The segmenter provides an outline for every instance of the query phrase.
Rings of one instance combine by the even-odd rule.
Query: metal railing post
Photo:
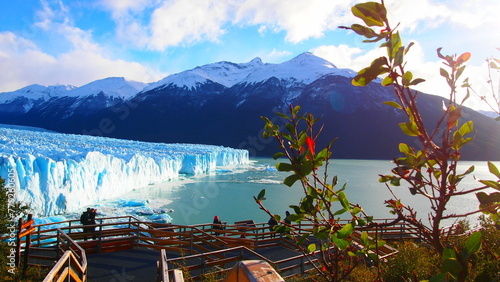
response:
[[[37,235],[38,247],[40,247],[41,241],[40,243],[41,228],[39,225],[37,228]]]
[[[206,270],[205,271],[206,264],[206,260],[204,255],[202,258],[202,266],[201,273],[204,274],[205,274]]]
[[[301,274],[304,274],[305,272],[304,257],[305,256],[301,256],[300,261],[300,268]]]
[[[56,247],[56,259],[58,260],[60,257],[59,253],[60,247],[60,231],[61,230],[57,229]]]
[[[191,229],[190,236],[190,250],[192,254],[194,247],[193,229]]]

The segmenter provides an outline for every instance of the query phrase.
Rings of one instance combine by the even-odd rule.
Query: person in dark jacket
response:
[[[221,221],[217,215],[214,218],[212,227],[214,230],[223,230],[222,222]],[[218,236],[220,235],[220,233],[216,231],[215,231],[215,235]]]
[[[96,223],[95,216],[96,218],[97,209],[90,209],[89,218],[89,225],[95,225]],[[95,230],[96,227],[94,226],[90,226],[92,227],[88,227],[90,232],[92,233],[92,237],[95,241],[96,237]]]
[[[274,238],[276,234],[274,230],[274,225],[275,227],[278,223],[274,217],[270,217],[269,222],[268,220],[269,230],[272,232],[271,237]]]
[[[87,208],[87,210],[83,212],[81,216],[80,217],[80,223],[84,226],[83,229],[84,236],[84,240],[87,241],[87,233],[91,231],[90,230],[89,227],[85,227],[90,224],[90,217],[91,209],[89,208]]]

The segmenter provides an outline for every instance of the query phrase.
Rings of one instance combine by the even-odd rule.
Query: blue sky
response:
[[[144,82],[156,81],[170,74],[217,61],[247,62],[256,57],[270,63],[284,62],[303,52],[309,51],[332,62],[338,67],[359,70],[380,55],[377,45],[361,43],[362,39],[351,32],[337,29],[338,25],[349,25],[358,21],[350,13],[350,7],[361,1],[351,0],[124,0],[32,0],[13,1],[0,0],[2,8],[0,18],[0,92],[15,90],[33,83],[45,85],[66,84],[80,86],[95,80],[112,76],[122,76],[128,79]],[[418,76],[428,80],[419,90],[440,95],[447,92],[439,78],[440,63],[436,55],[436,49],[442,46],[445,54],[472,52],[468,75],[474,78],[474,87],[482,94],[489,89],[485,59],[492,56],[500,58],[500,34],[500,0],[386,0],[392,25],[400,21],[400,30],[406,44],[412,40],[416,43],[409,56],[409,68]],[[481,108],[480,102],[471,100],[470,107]]]

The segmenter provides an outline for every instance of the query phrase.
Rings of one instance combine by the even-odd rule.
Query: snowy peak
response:
[[[246,78],[244,82],[249,83],[255,83],[266,80],[272,77],[275,77],[281,80],[288,80],[293,83],[308,84],[327,74],[337,74],[345,76],[350,76],[350,73],[337,69],[335,65],[308,52],[301,54],[290,60],[280,64],[270,64],[263,68],[253,73]]]
[[[172,84],[180,87],[195,88],[199,85],[209,82],[217,83],[229,87],[239,83],[254,83],[267,80],[272,77],[280,79],[290,80],[294,83],[298,82],[304,84],[310,83],[324,75],[334,73],[346,76],[353,76],[350,72],[337,69],[335,65],[308,52],[306,52],[290,60],[280,64],[263,63],[259,57],[253,59],[247,63],[242,63],[238,64],[224,61],[205,65],[189,70],[171,75],[145,88],[142,92]]]
[[[282,63],[282,65],[293,66],[298,68],[311,67],[321,67],[321,66],[325,67],[329,69],[333,69],[337,68],[335,65],[328,61],[322,58],[316,56],[309,52],[305,52],[290,60],[286,62]]]
[[[126,99],[130,98],[134,96],[148,85],[145,83],[126,80],[125,78],[121,77],[110,77],[103,79],[94,81],[73,90],[68,93],[68,96],[79,97],[85,97],[102,93],[109,97],[112,97]]]
[[[12,92],[6,92],[0,93],[0,103],[5,103],[10,102],[18,98],[24,97],[30,100],[38,100],[40,99],[47,100],[55,96],[61,96],[77,87],[70,85],[63,85],[45,86],[37,84],[33,84]]]
[[[9,103],[17,98],[24,97],[30,100],[38,100],[42,99],[46,101],[53,97],[63,97],[67,96],[72,97],[86,97],[102,93],[109,97],[112,97],[126,99],[131,98],[147,86],[146,83],[130,81],[122,77],[112,77],[94,81],[80,87],[76,87],[71,85],[62,85],[46,86],[35,84],[25,87],[15,91],[0,93],[0,103]]]
[[[190,89],[195,88],[200,84],[203,84],[208,82],[212,82],[220,84],[226,87],[230,87],[244,79],[251,73],[265,66],[265,65],[260,58],[256,58],[247,63],[238,64],[225,61],[205,65],[189,70],[171,75],[157,82],[150,85],[143,90],[146,91],[151,90],[156,88],[173,84],[179,87],[186,87]]]

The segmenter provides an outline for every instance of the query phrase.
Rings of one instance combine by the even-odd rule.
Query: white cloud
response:
[[[411,1],[391,0],[386,2],[388,13],[388,17],[393,29],[398,23],[400,31],[401,30],[415,31],[423,27],[427,27],[431,28],[436,27],[443,23],[447,19],[452,16],[452,12],[445,4],[439,4],[434,1],[427,0]]]
[[[329,61],[339,68],[346,68],[358,71],[365,67],[369,66],[374,59],[381,56],[385,55],[383,50],[378,48],[367,51],[365,51],[357,47],[351,47],[341,44],[337,46],[331,45],[326,45],[320,46],[309,51],[310,52]]]
[[[167,47],[193,43],[205,40],[212,41],[216,41],[224,32],[222,27],[228,18],[228,5],[223,1],[212,0],[208,1],[186,0],[165,1],[160,7],[155,10],[151,16],[151,21],[150,25],[151,35],[149,47],[155,50],[163,50]]]
[[[271,60],[278,59],[284,57],[290,56],[294,54],[293,53],[285,50],[279,51],[281,50],[276,50],[275,48],[266,56]]]
[[[153,5],[159,1],[157,0],[102,0],[101,5],[117,14],[122,13],[126,13],[129,11],[140,11],[144,9],[149,6]]]
[[[347,18],[351,18],[350,14],[344,13],[350,9],[352,1],[341,1],[319,0],[306,1],[298,0],[281,1],[279,0],[253,0],[249,1],[241,1],[235,10],[234,23],[246,25],[259,25],[261,30],[285,31],[286,35],[285,40],[293,43],[297,43],[310,38],[318,38],[322,36],[326,30],[335,28],[340,24],[344,24]]]
[[[108,58],[97,52],[89,51],[82,49],[78,49],[64,53],[56,57],[47,54],[42,51],[32,42],[24,38],[15,35],[9,32],[4,32],[0,34],[0,51],[1,49],[0,64],[4,70],[9,70],[0,75],[0,92],[11,91],[18,89],[30,84],[41,84],[45,85],[68,84],[79,86],[85,84],[94,80],[112,76],[122,76],[128,79],[146,82],[155,81],[161,78],[161,74],[156,73],[149,70],[144,66],[138,63],[121,60],[115,60]]]
[[[0,32],[0,65],[9,72],[3,73],[0,77],[0,92],[15,90],[30,84],[42,84],[46,85],[63,84],[70,84],[78,86],[94,80],[112,76],[122,76],[128,79],[146,82],[155,81],[161,78],[161,74],[151,71],[140,63],[111,58],[108,54],[113,54],[112,50],[106,50],[97,43],[93,41],[91,33],[74,26],[68,9],[59,1],[55,7],[51,7],[48,2],[42,1],[42,8],[38,13],[37,22],[33,25],[49,35],[51,40],[58,40],[52,45],[69,46],[57,55],[51,55],[39,48],[33,41],[10,32]]]

